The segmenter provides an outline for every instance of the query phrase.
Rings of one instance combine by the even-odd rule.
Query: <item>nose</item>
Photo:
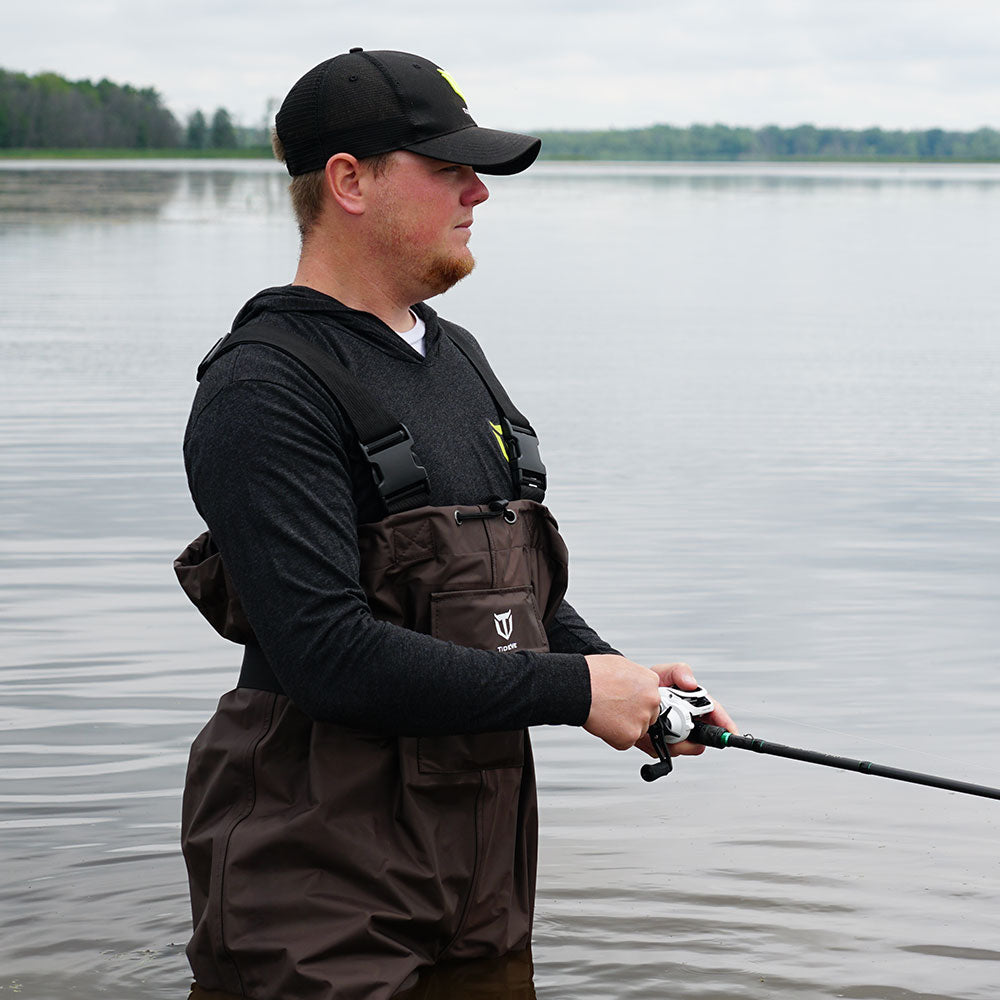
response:
[[[461,201],[463,206],[472,207],[482,203],[489,197],[489,192],[486,186],[475,172],[469,169],[469,182],[463,191]]]

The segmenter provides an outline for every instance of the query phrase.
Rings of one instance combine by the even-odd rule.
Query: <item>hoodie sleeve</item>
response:
[[[600,637],[568,602],[563,600],[546,629],[550,650],[554,652],[573,652],[585,655],[598,654],[622,655],[618,651]]]
[[[210,371],[188,428],[184,451],[192,495],[215,540],[263,650],[288,696],[310,717],[379,733],[416,735],[515,729],[538,724],[583,724],[590,709],[589,672],[578,643],[566,652],[503,654],[460,647],[373,618],[360,585],[354,492],[345,428],[305,393],[260,376],[259,366],[241,364],[255,348],[240,347]]]

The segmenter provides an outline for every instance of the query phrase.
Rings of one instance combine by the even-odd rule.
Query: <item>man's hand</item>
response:
[[[590,671],[591,695],[591,709],[584,728],[616,749],[624,750],[634,746],[656,720],[659,712],[659,678],[656,672],[619,655],[600,654],[585,657]]]
[[[693,690],[699,686],[688,664],[684,663],[659,664],[651,668],[660,676],[660,686],[673,686],[685,690]],[[738,728],[720,703],[709,695],[714,707],[712,712],[700,717],[698,721],[719,726],[735,734],[739,734]],[[706,746],[685,740],[674,744],[668,744],[668,751],[671,756],[686,755],[699,755],[705,751]],[[657,756],[648,737],[644,737],[635,745],[652,757]]]
[[[662,664],[649,669],[620,656],[610,655],[586,656],[591,678],[591,710],[584,728],[620,751],[635,745],[651,756],[656,756],[646,732],[659,716],[659,686],[674,686],[684,690],[693,690],[699,686],[687,663]],[[714,710],[699,721],[719,726],[735,734],[739,731],[723,707],[713,699]],[[705,746],[686,740],[669,746],[670,756],[702,754]]]

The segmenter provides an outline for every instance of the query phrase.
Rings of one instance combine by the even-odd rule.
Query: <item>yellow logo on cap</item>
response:
[[[448,83],[465,104],[468,104],[467,99],[458,86],[453,78],[444,70],[438,67],[437,70]]]

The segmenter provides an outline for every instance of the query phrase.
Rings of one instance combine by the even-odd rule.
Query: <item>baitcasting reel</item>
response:
[[[714,705],[704,689],[684,690],[674,687],[660,687],[660,715],[648,732],[659,760],[655,763],[646,764],[640,769],[641,778],[650,782],[671,772],[672,764],[667,745],[680,742],[688,738],[695,726],[695,719],[712,712]]]

